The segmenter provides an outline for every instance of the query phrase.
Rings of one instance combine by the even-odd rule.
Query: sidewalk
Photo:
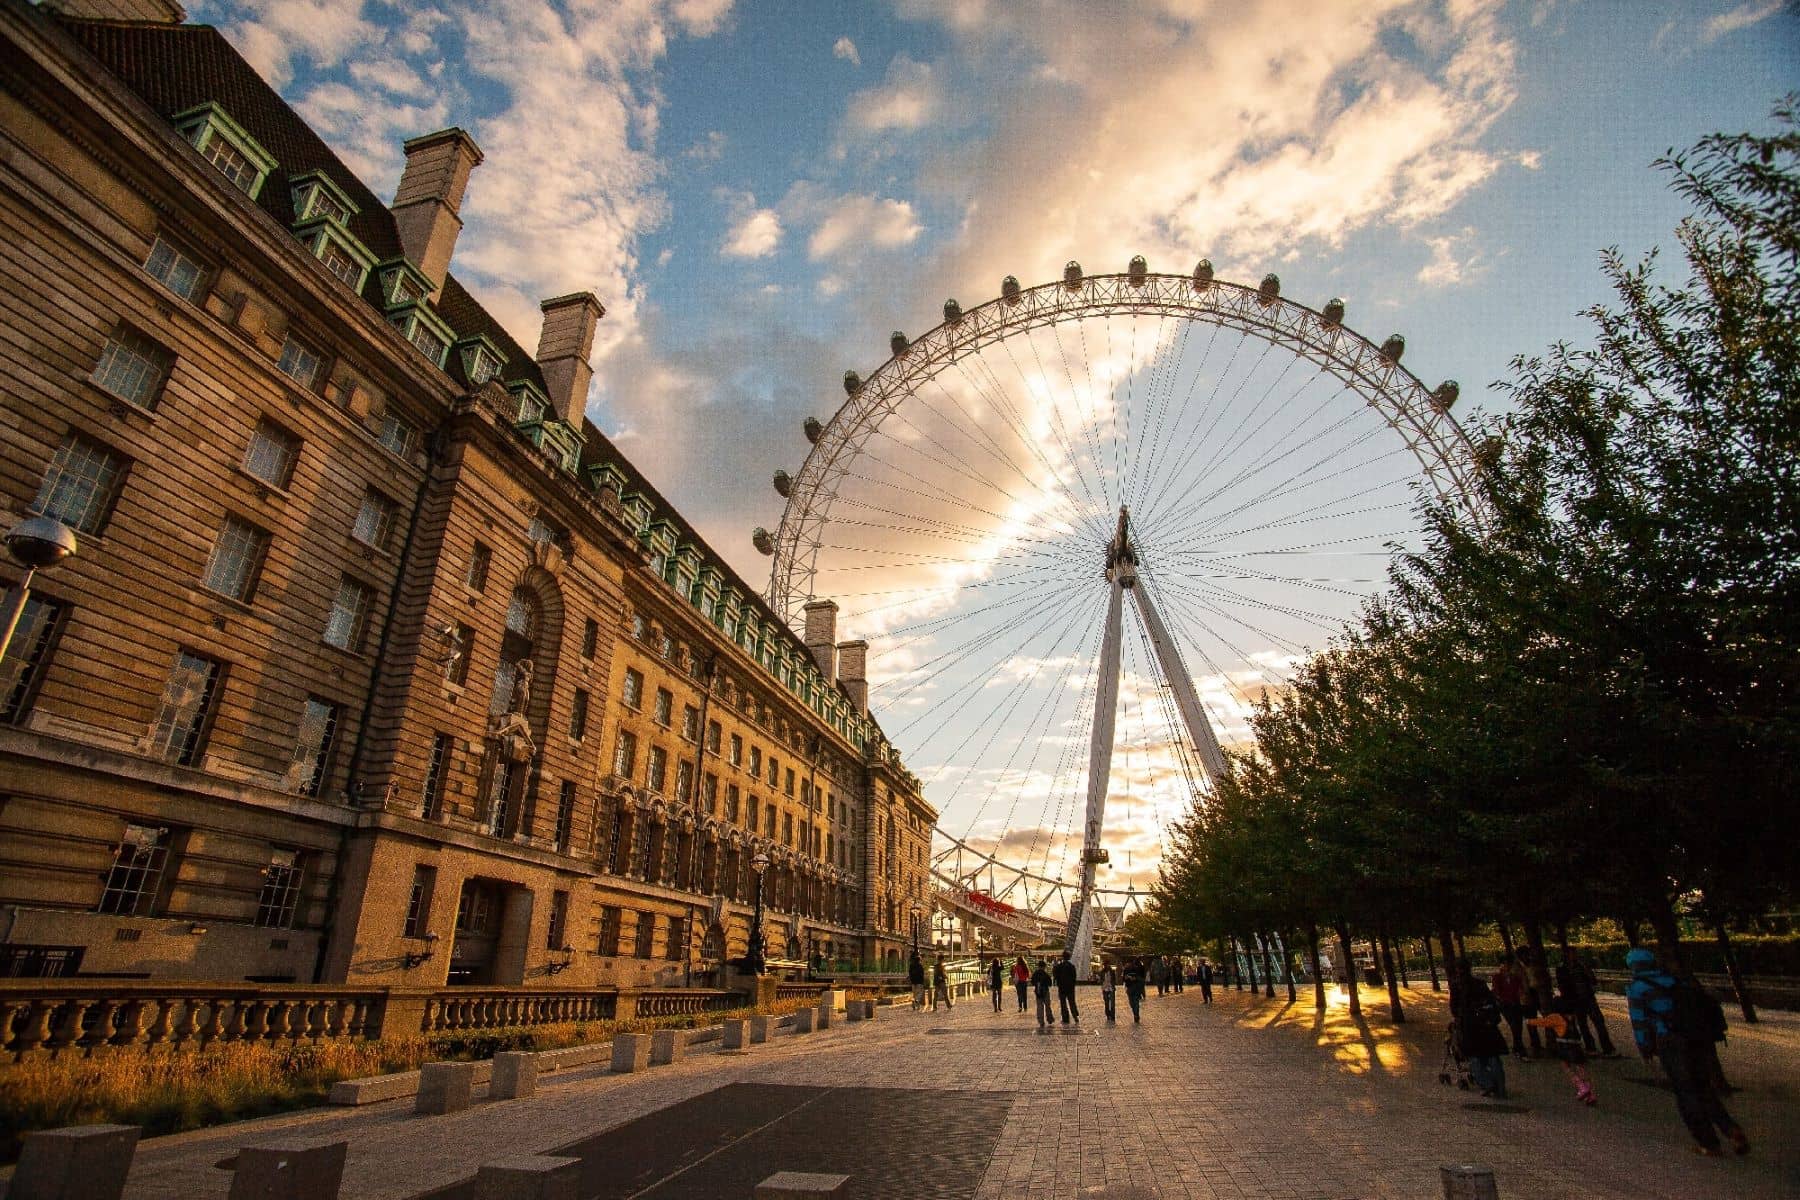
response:
[[[1407,992],[1409,1024],[1388,1026],[1385,992],[1363,991],[1365,1022],[1354,1025],[1339,1004],[1317,1021],[1305,989],[1296,1005],[1221,989],[1208,1009],[1195,991],[1146,999],[1144,1024],[1105,1026],[1097,993],[1083,988],[1083,1026],[1041,1037],[1008,996],[1002,1014],[974,996],[946,1014],[883,1008],[879,1020],[800,1037],[784,1033],[740,1056],[702,1048],[681,1064],[623,1077],[592,1069],[545,1077],[534,1100],[487,1104],[448,1117],[414,1118],[409,1100],[351,1110],[316,1110],[154,1140],[140,1147],[127,1195],[132,1200],[196,1200],[225,1196],[230,1176],[212,1165],[242,1145],[277,1135],[350,1139],[343,1197],[398,1200],[449,1190],[485,1160],[583,1143],[594,1157],[588,1196],[641,1196],[645,1200],[727,1194],[764,1173],[847,1163],[868,1195],[1029,1200],[1039,1197],[1436,1198],[1439,1164],[1474,1161],[1495,1167],[1503,1200],[1546,1197],[1779,1197],[1800,1194],[1800,1019],[1776,1013],[1760,1026],[1734,1025],[1724,1064],[1741,1091],[1727,1101],[1756,1144],[1750,1158],[1698,1159],[1676,1115],[1673,1097],[1634,1056],[1594,1064],[1600,1107],[1577,1105],[1558,1065],[1507,1063],[1512,1102],[1503,1106],[1437,1083],[1443,1036],[1443,1000],[1424,988]],[[1628,1038],[1622,1004],[1607,1008],[1616,1040]]]

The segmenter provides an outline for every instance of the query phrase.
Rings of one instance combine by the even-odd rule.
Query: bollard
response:
[[[430,1062],[422,1065],[414,1112],[419,1115],[443,1115],[466,1110],[471,1104],[475,1065],[471,1063],[449,1062]]]
[[[824,1030],[830,1028],[834,1014],[831,1000],[827,999],[821,1002],[817,1010],[817,1015],[815,1019],[815,1029]]]
[[[793,1033],[797,1035],[813,1033],[817,1010],[812,1008],[803,1008],[795,1011],[793,1015]]]
[[[754,1200],[813,1200],[818,1197],[849,1197],[849,1175],[782,1171],[761,1181],[754,1189]]]
[[[749,1023],[746,1018],[726,1019],[722,1024],[722,1049],[729,1051],[745,1051],[749,1044]]]
[[[651,1043],[651,1035],[639,1033],[625,1033],[614,1036],[611,1070],[616,1073],[631,1073],[645,1070],[648,1066]]]
[[[650,1058],[651,1065],[667,1065],[677,1063],[684,1057],[688,1036],[686,1030],[657,1030],[653,1036]]]
[[[1498,1200],[1497,1184],[1492,1167],[1477,1165],[1450,1165],[1440,1167],[1440,1176],[1443,1200]]]
[[[846,1006],[846,1017],[849,1022],[859,1022],[864,1020],[864,1013],[863,1002],[858,1000],[850,1000]]]
[[[862,1003],[863,1019],[873,1021],[876,1016],[876,1002],[873,1000],[864,1000]]]
[[[494,1055],[490,1080],[489,1098],[495,1100],[531,1098],[534,1094],[539,1070],[537,1054],[525,1052],[502,1052]]]
[[[759,1044],[768,1041],[771,1023],[771,1018],[767,1015],[758,1015],[748,1018],[750,1039],[751,1044]]]
[[[141,1128],[119,1125],[88,1125],[25,1133],[19,1159],[7,1195],[13,1200],[118,1200],[122,1196]]]
[[[347,1141],[297,1141],[275,1142],[242,1147],[237,1154],[228,1200],[338,1200],[348,1145]]]
[[[482,1165],[475,1178],[471,1195],[474,1200],[577,1200],[580,1176],[580,1158],[539,1155],[519,1155]]]

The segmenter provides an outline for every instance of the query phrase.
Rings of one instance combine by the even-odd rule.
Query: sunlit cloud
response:
[[[848,61],[853,65],[860,67],[861,63],[861,58],[857,47],[853,40],[846,35],[838,37],[832,48],[832,54],[836,58]]]

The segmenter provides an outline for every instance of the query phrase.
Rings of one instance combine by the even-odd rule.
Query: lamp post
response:
[[[9,554],[24,567],[25,571],[0,607],[0,658],[4,657],[29,598],[32,579],[38,569],[53,566],[76,553],[77,543],[74,532],[55,518],[36,515],[21,522],[5,534],[4,541]]]
[[[915,903],[910,908],[910,914],[912,918],[912,947],[915,957],[919,954],[920,948],[919,935],[921,922],[925,912],[922,907]]]
[[[760,851],[753,858],[751,864],[755,877],[754,910],[753,923],[749,935],[745,960],[746,969],[752,974],[759,976],[765,973],[766,967],[763,931],[764,915],[764,877],[771,860],[766,852]]]

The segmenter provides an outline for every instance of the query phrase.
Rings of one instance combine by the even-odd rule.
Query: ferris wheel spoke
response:
[[[1039,377],[1048,396],[1044,408],[1045,422],[1055,438],[1060,452],[1075,474],[1076,482],[1086,502],[1085,513],[1092,524],[1089,531],[1104,540],[1104,494],[1097,499],[1088,483],[1080,455],[1072,447],[1063,424],[1061,406],[1054,402],[1053,388],[1037,350],[1035,337],[1027,335],[1025,341],[1032,351],[1039,368]],[[1001,345],[1026,394],[1031,395],[1029,379],[1008,341],[1001,341]],[[992,369],[983,361],[977,365],[987,373],[997,395],[1004,398],[1006,390]],[[1017,416],[1017,410],[1003,398],[1001,402]],[[1037,445],[1038,439],[1026,435],[1031,444]],[[1073,382],[1070,376],[1071,397],[1073,397]],[[1064,482],[1064,491],[1072,496]],[[964,370],[968,370],[970,364],[964,363]]]
[[[1157,462],[1165,447],[1164,425],[1179,382],[1180,372],[1177,365],[1184,359],[1193,326],[1191,322],[1181,322],[1175,339],[1176,343],[1169,350],[1158,355],[1158,362],[1170,364],[1162,374],[1165,381],[1162,388],[1151,392],[1151,400],[1146,414],[1144,438],[1145,452],[1137,458],[1128,481],[1127,502],[1134,510],[1143,507],[1142,498],[1150,493],[1149,488],[1154,479]],[[1199,365],[1191,376],[1184,403],[1190,400],[1219,329],[1215,325],[1212,330],[1213,335]]]
[[[1196,542],[1210,543],[1216,526],[1261,504],[1292,497],[1346,476],[1360,476],[1369,468],[1407,451],[1402,448],[1385,450],[1321,475],[1310,476],[1303,482],[1288,481],[1271,489],[1265,494],[1218,513],[1202,524],[1190,528],[1175,545],[1188,546]],[[1318,513],[1369,496],[1404,488],[1411,480],[1411,476],[1400,476],[1383,480],[1351,492],[1329,496],[1302,508],[1284,513],[1261,524],[1242,528],[1233,536],[1278,526],[1289,520]]]
[[[933,674],[944,674],[1012,629],[1034,618],[1051,606],[1067,599],[1070,593],[1067,588],[1054,588],[1047,596],[1030,594],[1010,598],[1002,604],[988,605],[989,610],[1012,606],[1032,599],[1032,606],[1023,613],[1011,617],[1011,624],[991,629],[980,630],[902,675],[871,688],[871,696],[882,694],[882,698],[891,705],[907,698],[920,687],[933,682]],[[910,638],[891,643],[890,651],[900,650],[933,636],[941,626],[957,618],[953,615],[924,624],[935,626]],[[907,683],[897,691],[887,691],[889,684]]]
[[[1186,607],[1197,605],[1206,611],[1211,612],[1268,641],[1280,651],[1302,658],[1306,652],[1304,647],[1258,624],[1253,623],[1240,615],[1240,609],[1261,607],[1239,602],[1232,608],[1223,607],[1208,594],[1214,590],[1203,586],[1196,588],[1171,587],[1170,592],[1171,603],[1180,611],[1186,611]],[[1269,668],[1282,676],[1282,682],[1287,682],[1289,673],[1269,663]],[[1261,661],[1251,655],[1248,661],[1261,666]]]

